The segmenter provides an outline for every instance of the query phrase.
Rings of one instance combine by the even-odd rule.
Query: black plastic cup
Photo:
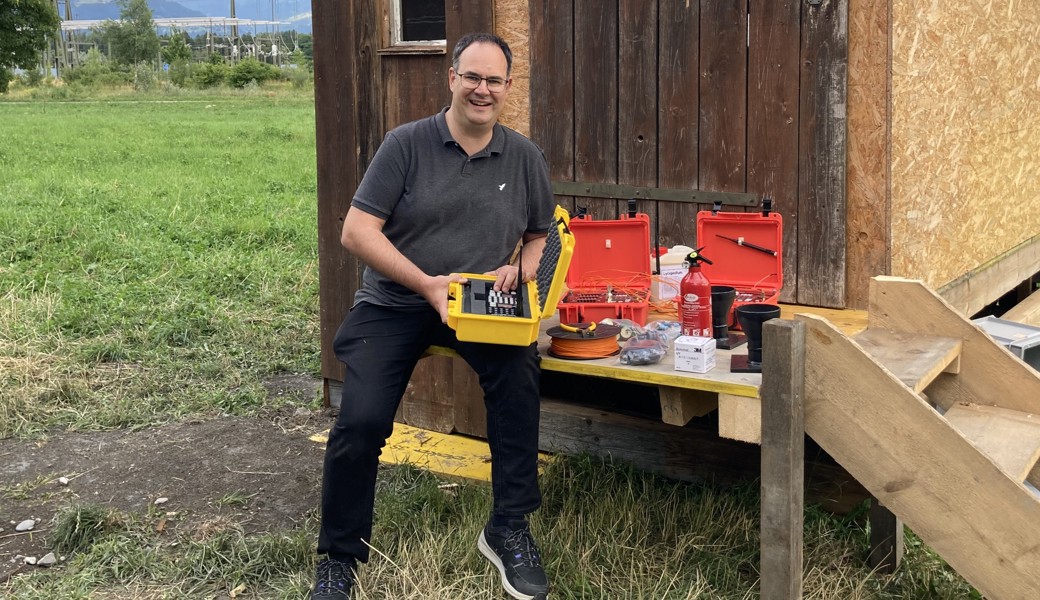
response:
[[[780,307],[770,304],[745,304],[737,307],[735,311],[737,320],[747,337],[748,357],[748,367],[757,369],[761,368],[763,349],[762,326],[764,322],[780,316]]]

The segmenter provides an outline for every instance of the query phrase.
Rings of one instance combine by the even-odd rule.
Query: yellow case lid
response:
[[[575,239],[569,228],[570,220],[569,212],[561,206],[557,205],[537,272],[537,286],[542,319],[549,318],[555,313],[565,282],[566,277],[574,251]]]

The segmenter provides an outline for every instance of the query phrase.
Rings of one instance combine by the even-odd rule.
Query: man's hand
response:
[[[448,312],[449,284],[453,282],[465,283],[467,279],[457,274],[449,275],[433,276],[426,279],[421,287],[418,291],[439,314],[443,323],[447,324],[448,316]]]
[[[519,270],[517,266],[505,265],[495,270],[484,273],[484,275],[495,276],[496,278],[493,288],[497,291],[513,291],[519,284]]]

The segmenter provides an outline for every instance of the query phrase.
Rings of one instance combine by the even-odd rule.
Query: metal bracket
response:
[[[715,202],[732,206],[755,207],[759,205],[760,199],[758,195],[747,193],[724,192],[632,186],[623,184],[573,182],[568,181],[552,181],[552,190],[555,195],[608,199],[660,200],[702,204],[711,204]]]

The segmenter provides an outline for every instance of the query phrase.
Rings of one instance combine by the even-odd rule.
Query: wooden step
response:
[[[852,338],[870,355],[916,393],[922,392],[940,373],[959,373],[962,339],[927,336],[872,327],[858,333]]]
[[[998,407],[984,405],[959,403],[952,406],[944,415],[947,420],[997,465],[1004,472],[1017,481],[1024,482],[1040,456],[1040,416]]]

